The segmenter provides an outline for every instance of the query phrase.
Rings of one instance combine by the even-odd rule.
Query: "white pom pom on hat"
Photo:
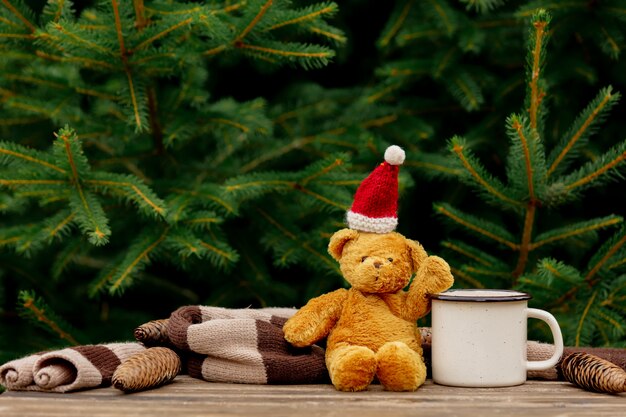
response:
[[[384,155],[385,163],[379,164],[362,182],[356,192],[352,206],[346,214],[346,219],[350,229],[373,233],[387,233],[395,230],[398,223],[397,214],[398,192],[398,178],[399,166],[405,161],[405,151],[398,146],[392,145],[386,149]]]
[[[393,145],[388,147],[385,151],[384,156],[385,161],[391,165],[402,165],[405,159],[405,151],[397,145]]]

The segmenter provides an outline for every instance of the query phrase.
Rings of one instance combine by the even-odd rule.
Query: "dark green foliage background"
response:
[[[422,243],[430,253],[442,255],[469,280],[458,277],[456,286],[520,287],[537,295],[535,306],[555,311],[562,322],[568,344],[625,345],[626,284],[624,265],[597,273],[598,281],[584,281],[585,273],[625,235],[618,216],[611,228],[599,227],[530,254],[521,274],[514,274],[519,254],[489,242],[436,214],[432,203],[441,202],[502,226],[519,238],[524,227],[523,218],[487,202],[464,175],[448,139],[457,134],[494,177],[507,184],[507,157],[511,141],[505,121],[510,114],[527,112],[526,61],[531,17],[541,6],[552,14],[542,78],[547,94],[543,100],[541,141],[549,153],[600,89],[611,85],[614,92],[626,92],[626,4],[622,1],[473,1],[439,0],[385,2],[343,1],[336,11],[275,30],[267,28],[298,15],[307,17],[314,2],[177,2],[145,1],[152,10],[219,9],[237,4],[230,17],[218,17],[225,26],[202,26],[202,13],[181,14],[192,22],[152,43],[145,55],[169,52],[174,55],[134,69],[142,126],[137,126],[122,62],[110,61],[111,69],[49,59],[49,55],[98,57],[96,51],[63,37],[61,52],[47,41],[2,37],[6,33],[31,33],[2,2],[2,17],[14,23],[0,26],[0,138],[5,150],[13,143],[45,152],[53,159],[52,144],[66,137],[83,152],[90,168],[78,173],[81,182],[106,171],[155,194],[169,213],[161,217],[142,205],[128,187],[117,193],[105,186],[90,189],[103,208],[111,231],[108,241],[87,240],[88,230],[78,213],[54,239],[44,239],[35,232],[46,229],[45,221],[71,207],[65,194],[40,198],[23,195],[19,186],[0,187],[2,213],[0,217],[0,360],[68,343],[24,305],[31,301],[80,344],[130,339],[135,326],[151,319],[167,317],[178,305],[207,304],[229,307],[300,306],[312,297],[345,285],[326,249],[328,237],[340,227],[357,185],[381,159],[385,147],[395,143],[406,149],[408,159],[401,170],[399,232]],[[614,214],[623,217],[626,198],[622,181],[610,181],[576,196],[569,204],[542,207],[532,234]],[[578,152],[568,173],[624,142],[625,104],[617,101],[609,116]],[[94,2],[75,2],[74,11],[63,11],[62,25],[95,10],[110,32],[86,31],[85,36],[114,50],[118,47],[111,3],[104,1],[95,9]],[[471,263],[444,243],[460,239],[499,261],[507,272],[494,267],[496,277],[471,273]],[[0,179],[47,177],[49,172],[4,155]],[[134,27],[131,2],[121,1],[123,33],[129,48],[148,38]],[[236,41],[262,8],[270,7],[243,40],[275,51],[259,54]],[[30,0],[28,19],[45,20],[45,2]],[[176,22],[148,10],[157,34]],[[111,270],[131,268],[119,287],[106,280]],[[191,219],[212,215],[217,223],[193,229]],[[116,100],[80,93],[76,88],[91,88]],[[621,245],[611,257],[613,265],[626,256]],[[573,277],[566,285],[559,284],[558,271]],[[322,60],[303,57],[308,51],[327,55]],[[204,57],[202,52],[227,44],[224,50]],[[41,25],[39,30],[57,35],[53,26]],[[621,162],[609,174],[620,180]],[[542,337],[543,328],[536,328],[532,336]],[[196,194],[181,197],[180,188]],[[317,27],[333,36],[318,36]],[[195,244],[200,252],[185,250]]]

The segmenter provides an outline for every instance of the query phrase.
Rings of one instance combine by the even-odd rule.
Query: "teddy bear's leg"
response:
[[[414,391],[420,387],[424,382],[426,378],[426,368],[422,356],[410,348],[406,343],[396,341],[386,343],[376,352],[376,356],[378,367],[376,374],[381,384],[389,391]]]
[[[373,379],[377,369],[376,354],[369,348],[362,346],[350,345],[346,343],[339,343],[326,351],[326,364],[333,384],[337,390],[344,391],[362,391],[367,389]]]

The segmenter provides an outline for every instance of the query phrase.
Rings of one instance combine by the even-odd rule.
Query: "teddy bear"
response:
[[[430,295],[444,291],[452,286],[453,278],[448,265],[442,258],[428,255],[421,244],[394,231],[397,224],[397,183],[398,167],[404,160],[404,151],[395,145],[385,150],[385,160],[361,184],[357,190],[352,207],[347,214],[348,228],[337,231],[330,239],[328,250],[330,255],[339,262],[341,273],[351,287],[339,289],[312,299],[284,324],[283,330],[286,340],[296,347],[306,347],[326,338],[325,361],[332,383],[340,391],[365,391],[376,377],[387,391],[415,391],[425,382],[426,368],[423,359],[420,335],[415,321],[430,311]]]

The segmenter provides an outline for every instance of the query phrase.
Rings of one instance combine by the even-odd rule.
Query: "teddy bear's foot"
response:
[[[346,343],[340,343],[326,352],[326,364],[333,384],[337,390],[344,391],[362,391],[367,389],[373,379],[377,368],[376,355],[369,347],[350,345]]]
[[[378,367],[376,374],[381,384],[389,391],[415,391],[423,384],[426,378],[426,367],[421,356],[407,345],[402,342],[387,342],[377,351],[376,356]]]

